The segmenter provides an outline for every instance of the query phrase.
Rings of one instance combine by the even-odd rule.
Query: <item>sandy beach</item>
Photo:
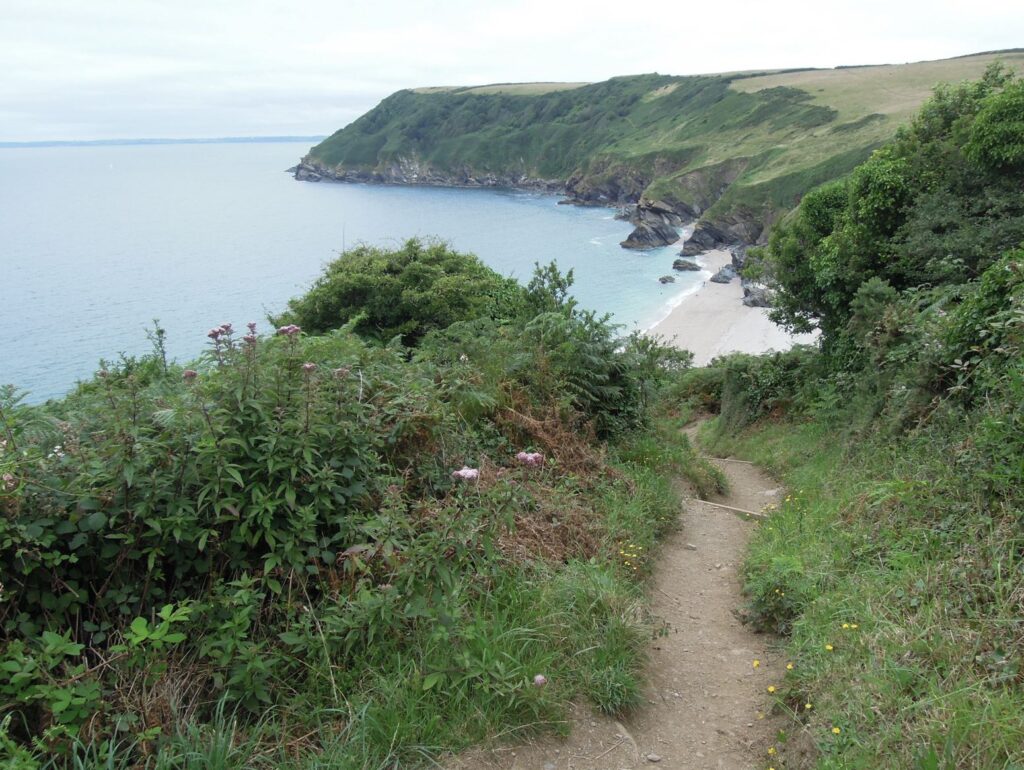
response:
[[[694,352],[694,366],[704,366],[717,356],[733,352],[757,353],[786,350],[796,344],[806,344],[814,341],[816,335],[791,335],[768,320],[768,309],[743,306],[741,301],[743,293],[739,278],[727,284],[718,284],[708,280],[694,293],[685,297],[669,316],[652,328],[648,333],[664,337],[671,345]],[[697,259],[711,276],[732,259],[727,251],[717,250],[702,255]]]

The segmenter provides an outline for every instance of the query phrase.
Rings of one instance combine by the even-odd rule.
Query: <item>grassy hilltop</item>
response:
[[[1024,51],[1017,50],[910,64],[760,73],[750,72],[681,77],[654,74],[620,77],[594,84],[566,83],[503,84],[470,88],[448,87],[398,91],[360,118],[311,149],[303,163],[315,175],[341,179],[406,183],[551,186],[587,203],[653,203],[687,217],[701,217],[702,228],[715,240],[756,242],[779,213],[791,208],[808,189],[848,172],[894,134],[939,83],[978,78],[992,61],[1000,60],[1016,71],[1024,70]]]

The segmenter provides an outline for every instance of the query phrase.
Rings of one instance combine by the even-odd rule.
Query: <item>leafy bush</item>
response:
[[[398,334],[406,344],[415,345],[428,331],[445,328],[455,322],[479,317],[507,318],[518,313],[524,300],[524,290],[512,279],[502,277],[471,255],[453,251],[444,243],[409,239],[401,248],[391,251],[365,245],[351,249],[329,264],[325,272],[303,296],[290,300],[288,311],[272,320],[276,326],[294,322],[310,333],[323,333],[351,323],[351,329],[364,338],[386,342]]]
[[[755,267],[778,292],[773,318],[795,329],[822,328],[826,350],[839,346],[858,291],[865,282],[880,278],[898,291],[963,283],[979,276],[1002,253],[1024,242],[1024,204],[1021,200],[1019,118],[1022,84],[1002,69],[993,66],[979,82],[938,89],[909,127],[852,173],[848,179],[809,193],[795,213],[773,229],[768,247],[759,255],[764,264]]]

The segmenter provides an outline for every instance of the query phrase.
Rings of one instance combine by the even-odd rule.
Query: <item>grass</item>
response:
[[[948,768],[1020,768],[1024,762],[1024,694],[1022,690],[1022,548],[1024,544],[1012,510],[999,517],[985,514],[973,485],[951,472],[959,438],[952,425],[901,441],[836,435],[834,419],[763,423],[737,437],[721,435],[710,425],[708,439],[718,452],[733,452],[759,463],[784,479],[790,494],[755,535],[746,568],[750,621],[790,633],[785,652],[794,664],[778,694],[776,707],[793,717],[788,742],[813,745],[813,766],[820,768],[876,768],[880,756],[888,767],[918,770]]]
[[[814,102],[836,109],[843,120],[853,120],[860,116],[876,113],[903,119],[913,114],[930,94],[936,83],[978,79],[990,63],[1000,61],[1018,71],[1024,68],[1024,52],[1016,51],[906,64],[814,70],[766,75],[733,80],[730,87],[735,90],[748,93],[779,87],[799,88],[809,94]]]

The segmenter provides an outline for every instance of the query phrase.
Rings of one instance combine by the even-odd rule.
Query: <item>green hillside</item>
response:
[[[715,241],[756,241],[778,214],[792,207],[807,189],[848,172],[895,132],[924,101],[936,83],[978,78],[992,61],[1000,60],[1016,71],[1024,70],[1024,51],[1016,50],[913,64],[763,73],[736,73],[683,77],[654,74],[620,77],[593,84],[565,83],[503,84],[470,88],[446,87],[399,91],[312,149],[298,170],[297,178],[404,183],[535,186],[561,190],[583,203],[656,203],[687,218],[701,217],[701,229]]]

